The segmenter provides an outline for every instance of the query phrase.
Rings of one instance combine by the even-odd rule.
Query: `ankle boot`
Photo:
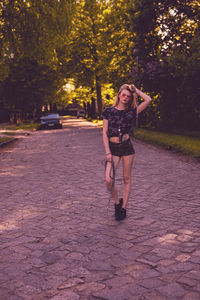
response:
[[[125,208],[121,208],[119,213],[118,216],[117,220],[120,221],[126,218],[126,209]]]
[[[115,204],[115,215],[116,221],[118,219],[120,212],[123,202],[123,198],[120,198],[119,200],[119,204]]]

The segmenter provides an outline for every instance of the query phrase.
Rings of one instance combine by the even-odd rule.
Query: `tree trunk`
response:
[[[101,90],[101,86],[99,76],[96,75],[96,86],[97,100],[98,116],[101,116],[102,112],[102,101]]]

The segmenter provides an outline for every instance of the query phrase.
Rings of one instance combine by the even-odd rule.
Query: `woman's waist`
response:
[[[109,138],[109,142],[116,143],[120,143],[119,138],[119,136],[113,136]],[[130,135],[127,133],[122,135],[122,139],[121,142],[124,142],[130,139]]]

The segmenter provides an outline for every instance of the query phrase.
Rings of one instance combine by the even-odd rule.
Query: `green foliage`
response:
[[[77,86],[83,86],[88,87],[91,91],[91,98],[95,88],[96,92],[95,98],[97,99],[98,108],[100,113],[102,109],[102,98],[105,99],[103,89],[104,84],[113,83],[113,87],[120,84],[124,81],[131,69],[131,52],[133,47],[130,30],[128,32],[126,21],[128,21],[128,8],[130,5],[130,1],[117,2],[92,0],[94,1],[78,1],[76,8],[76,13],[74,16],[72,29],[64,47],[60,51],[60,59],[62,63],[65,74],[76,79],[75,80]]]
[[[104,84],[102,87],[102,96],[104,104],[104,106],[111,106],[113,103],[114,97],[115,99],[115,94],[116,94],[113,88],[113,85],[111,84]]]
[[[80,86],[75,89],[69,92],[67,92],[67,97],[69,100],[69,102],[74,102],[74,100],[81,104],[82,105],[86,100],[90,102],[91,97],[95,95],[95,93],[90,91],[92,90],[88,87],[82,86]]]
[[[134,34],[131,30],[130,13],[134,1],[125,0],[125,1],[119,0],[121,1],[110,1],[109,5],[109,9],[105,10],[104,14],[107,27],[105,33],[107,37],[106,41],[107,43],[107,54],[110,59],[110,63],[106,67],[108,74],[108,80],[113,83],[113,86],[116,92],[118,90],[119,86],[126,82],[130,81],[129,73],[131,72],[133,64],[132,54],[134,50],[134,44],[133,40]]]
[[[134,34],[134,39],[136,51],[133,56],[135,59],[132,76],[135,81],[142,85],[145,89],[159,96],[157,108],[159,112],[156,122],[160,127],[170,128],[174,127],[179,128],[200,128],[199,83],[197,82],[200,75],[200,41],[199,37],[200,11],[200,6],[198,2],[194,0],[187,1],[171,0],[166,0],[158,3],[147,0],[135,0],[133,10],[131,11],[132,29]]]
[[[51,103],[57,91],[59,84],[59,80],[56,72],[49,67],[45,65],[40,65],[35,61],[28,58],[24,58],[16,62],[15,60],[11,63],[10,67],[10,71],[8,76],[4,82],[3,85],[2,97],[8,107],[21,110],[25,112],[35,112],[41,109],[42,105],[49,103]]]
[[[13,57],[18,60],[25,56],[29,56],[31,58],[36,60],[41,63],[45,63],[50,64],[55,63],[57,59],[56,54],[56,47],[62,43],[69,30],[70,23],[72,12],[72,0],[66,0],[54,1],[40,0],[35,1],[33,0],[26,1],[22,0],[6,0],[0,5],[1,21],[1,49],[2,57],[6,56],[8,58]]]
[[[22,123],[15,125],[10,125],[5,127],[6,130],[11,130],[22,131],[26,130],[31,131],[37,129],[40,124],[39,122],[31,122],[29,123]],[[15,134],[17,133],[15,132],[14,132]]]
[[[57,49],[62,46],[70,29],[72,16],[74,7],[72,3],[76,2],[72,0],[49,1],[45,0],[40,0],[36,1],[32,0],[27,1],[21,0],[6,0],[0,3],[0,61],[1,65],[0,76],[0,105],[9,108],[18,108],[25,112],[40,109],[41,105],[45,103],[51,103],[58,99],[61,82],[61,67],[58,60]],[[4,102],[2,105],[2,98],[4,98]]]
[[[59,56],[61,63],[63,66],[63,71],[69,78],[71,77],[75,78],[76,86],[85,86],[88,90],[92,91],[96,88],[96,95],[99,112],[100,114],[102,109],[101,86],[102,82],[104,82],[106,74],[106,66],[108,59],[106,55],[105,38],[104,30],[105,26],[103,22],[103,11],[105,7],[104,1],[100,1],[93,0],[91,1],[79,1],[76,6],[76,11],[73,19],[71,32],[66,40],[66,44],[59,51]],[[82,94],[81,90],[76,92]]]
[[[12,138],[8,137],[0,137],[0,147],[2,143],[3,144],[4,143],[12,140]]]

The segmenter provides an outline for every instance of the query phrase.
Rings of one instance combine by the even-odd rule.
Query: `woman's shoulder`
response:
[[[136,107],[134,108],[129,108],[126,114],[126,116],[129,120],[129,117],[131,119],[135,119],[137,114],[137,108]]]
[[[104,109],[104,111],[109,112],[113,111],[113,107],[111,106],[107,107]]]
[[[135,107],[130,109],[130,112],[134,115],[138,114],[137,113],[137,106]]]
[[[102,114],[102,118],[107,118],[111,115],[113,111],[113,107],[106,107],[103,112]]]

